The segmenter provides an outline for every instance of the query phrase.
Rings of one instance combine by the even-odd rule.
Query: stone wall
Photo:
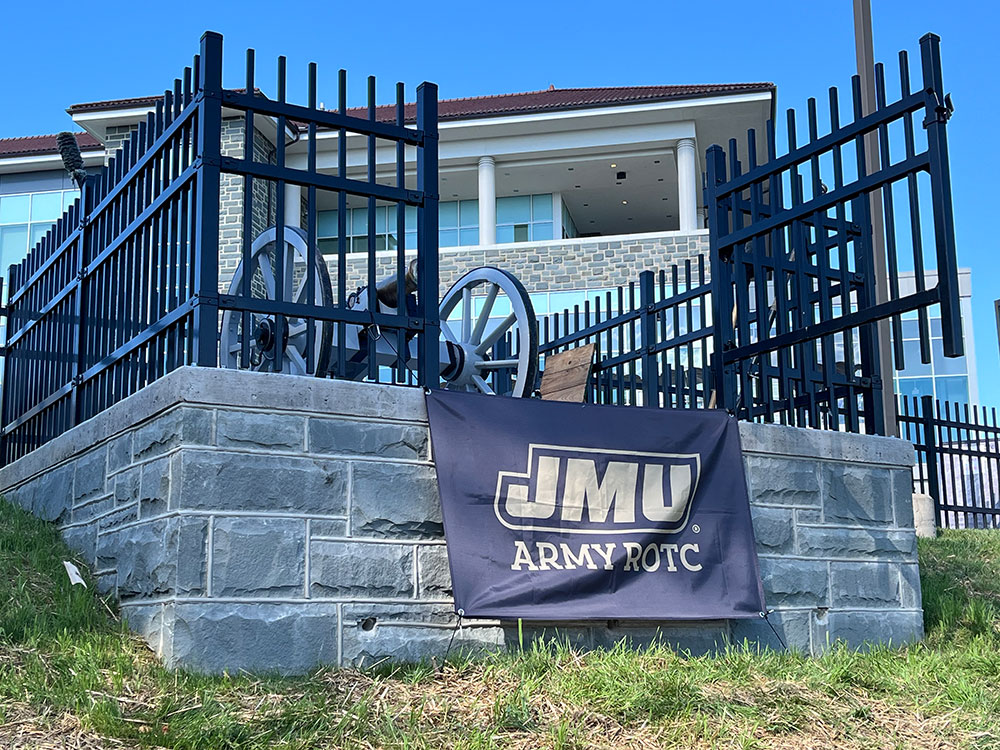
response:
[[[519,640],[515,623],[467,620],[456,634],[442,524],[422,393],[417,389],[236,371],[181,368],[0,471],[0,490],[11,500],[60,526],[65,539],[97,576],[101,590],[115,593],[129,622],[169,666],[211,671],[243,669],[300,672],[321,664],[363,665],[385,658],[411,660],[443,655],[454,635],[455,648],[494,649]],[[772,622],[790,647],[817,654],[833,641],[901,643],[923,635],[910,492],[911,445],[899,440],[744,423],[741,430],[763,577]],[[580,623],[525,623],[526,638],[558,632],[582,648],[663,640],[699,653],[742,639],[771,646],[780,645],[763,620],[680,623],[633,623],[623,620]]]

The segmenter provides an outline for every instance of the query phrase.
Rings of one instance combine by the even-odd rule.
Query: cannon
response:
[[[467,272],[449,289],[440,302],[441,333],[438,359],[443,388],[496,395],[531,396],[538,374],[538,337],[535,313],[529,295],[514,275],[496,267],[480,267]],[[312,346],[306,346],[309,329],[306,319],[251,311],[246,330],[242,311],[225,310],[220,333],[220,364],[225,367],[324,377],[330,375],[332,355],[338,345],[338,329],[342,330],[347,371],[340,376],[361,381],[367,377],[369,347],[380,367],[394,367],[399,360],[397,335],[383,335],[376,325],[343,324],[320,320],[314,321]],[[230,283],[229,294],[242,295],[244,274],[249,274],[252,298],[333,307],[333,292],[329,271],[321,254],[316,251],[314,268],[308,269],[307,235],[298,227],[285,226],[283,230],[283,249],[276,249],[277,227],[267,229],[252,242],[248,269],[241,260]],[[395,314],[398,302],[396,276],[376,284],[376,300],[380,312]],[[405,276],[405,307],[416,313],[416,263],[412,261]],[[368,292],[365,286],[348,295],[346,308],[358,312],[368,311]],[[408,368],[415,371],[417,360],[417,340],[408,334],[403,358]],[[308,300],[307,271],[313,275],[314,299]],[[282,264],[282,295],[277,295],[278,263]],[[280,369],[276,351],[281,346]],[[248,344],[244,360],[244,336]]]

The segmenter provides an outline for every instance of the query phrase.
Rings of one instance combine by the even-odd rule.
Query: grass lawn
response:
[[[919,545],[928,638],[919,645],[860,654],[836,647],[821,658],[735,648],[716,657],[686,658],[665,648],[578,653],[558,645],[470,661],[454,660],[439,670],[426,665],[361,671],[322,670],[304,678],[206,677],[168,672],[161,668],[141,641],[127,632],[115,617],[113,603],[97,600],[88,588],[70,587],[61,560],[73,559],[50,526],[0,501],[0,748],[110,748],[160,746],[172,748],[533,748],[646,747],[711,748],[1000,748],[1000,531],[954,531]]]

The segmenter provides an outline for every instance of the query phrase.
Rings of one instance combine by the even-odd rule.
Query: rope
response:
[[[771,608],[770,610],[759,612],[759,616],[765,620],[779,642],[786,651],[788,650],[788,646],[783,639],[769,619],[769,615],[775,611]]]
[[[464,613],[464,609],[458,609],[458,618],[455,629],[454,629],[442,663],[442,668],[447,662],[447,660],[453,645],[456,633],[461,629]]]

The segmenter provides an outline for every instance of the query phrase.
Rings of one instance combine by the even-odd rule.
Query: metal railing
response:
[[[287,102],[284,57],[278,60],[277,99],[267,99],[254,89],[254,52],[248,51],[245,90],[229,91],[222,87],[222,36],[208,32],[202,37],[200,53],[98,176],[87,178],[79,198],[21,263],[11,267],[2,400],[0,460],[7,464],[182,365],[219,366],[220,312],[231,311],[242,334],[230,354],[247,366],[251,328],[264,315],[275,321],[295,319],[306,325],[305,370],[316,370],[315,327],[338,326],[331,366],[334,374],[345,369],[345,325],[373,326],[400,342],[396,374],[413,368],[418,384],[438,382],[437,86],[425,83],[418,88],[415,112],[405,110],[401,84],[390,123],[376,118],[374,79],[369,79],[367,118],[346,113],[346,73],[339,72],[339,110],[329,111],[318,108],[316,65],[309,65],[306,106]],[[255,185],[265,184],[276,200],[264,211],[266,223],[276,223],[274,248],[285,248],[284,199],[286,184],[301,187],[307,269],[318,268],[316,237],[319,193],[333,194],[341,210],[337,240],[338,296],[319,305],[313,272],[295,279],[304,293],[286,295],[292,273],[274,249],[258,257],[271,259],[261,274],[243,273],[241,283],[220,295],[220,191],[225,174],[242,181],[243,223],[240,258],[245,270],[253,267]],[[406,256],[416,254],[418,286],[415,309],[409,309],[402,294],[394,311],[375,305],[375,204],[396,206],[398,240],[395,277],[400,289],[405,286]],[[345,271],[347,246],[344,205],[348,195],[362,199],[369,215],[368,311],[350,309]],[[347,134],[367,138],[367,172],[360,180],[347,175]],[[315,140],[320,129],[336,133],[338,160],[334,170],[318,170]],[[244,122],[242,155],[234,156],[223,148],[223,122],[235,114]],[[390,178],[376,178],[375,141],[395,145],[396,167]],[[254,154],[254,136],[264,122],[275,128],[274,159],[260,160]],[[286,162],[286,134],[306,142],[305,167],[291,168]],[[405,248],[406,206],[417,208],[417,248]],[[416,149],[416,189],[406,187],[404,161],[406,148]],[[376,380],[378,372],[371,336],[360,358]],[[407,362],[411,337],[418,337],[418,363]],[[258,288],[270,270],[272,293],[261,295]],[[271,368],[282,371],[282,346],[277,346]]]
[[[1000,526],[1000,426],[996,409],[952,402],[942,402],[926,395],[918,399],[904,396],[900,400],[899,420],[901,437],[912,442],[916,452],[914,472],[914,492],[924,493],[933,497],[937,526],[952,528],[994,528]]]

